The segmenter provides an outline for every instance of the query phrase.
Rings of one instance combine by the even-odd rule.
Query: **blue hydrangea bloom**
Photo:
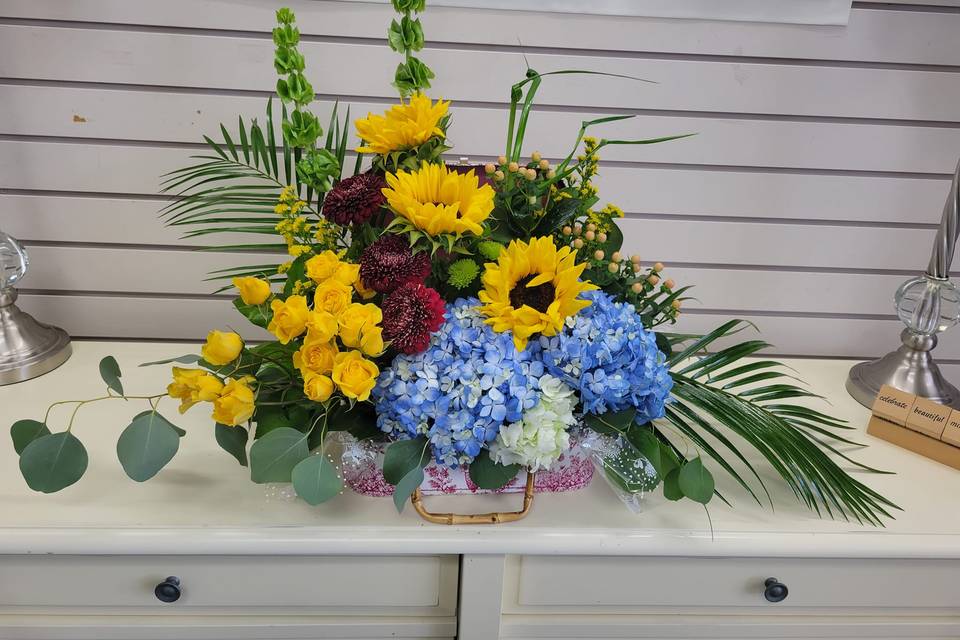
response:
[[[510,333],[496,333],[486,324],[477,310],[479,301],[468,297],[447,306],[445,324],[432,336],[429,348],[421,354],[396,356],[389,369],[382,372],[372,393],[378,418],[378,427],[398,440],[426,435],[432,444],[436,463],[452,467],[470,463],[487,444],[495,440],[502,425],[521,420],[523,412],[536,406],[539,400],[539,378],[546,372],[536,344],[520,352],[516,351]]]
[[[644,423],[661,417],[673,383],[665,363],[665,357],[658,349],[654,333],[645,329],[633,305],[616,301],[603,291],[592,291],[581,294],[593,303],[567,321],[564,331],[553,337],[539,337],[541,357],[549,373],[559,378],[578,391],[584,412],[595,414],[637,408],[637,422]]]

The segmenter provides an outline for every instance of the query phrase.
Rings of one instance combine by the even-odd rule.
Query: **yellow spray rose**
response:
[[[360,347],[364,333],[369,332],[377,327],[382,320],[382,313],[379,307],[370,303],[351,303],[338,317],[340,341],[347,347],[356,348]]]
[[[345,396],[360,401],[364,401],[368,399],[379,374],[379,370],[375,363],[364,358],[360,352],[355,351],[342,352],[336,357],[332,373],[333,381]]]
[[[345,285],[352,286],[359,276],[359,265],[341,261],[337,254],[330,250],[325,251],[311,258],[305,264],[306,275],[317,284],[321,284],[331,279],[335,279]]]
[[[248,381],[252,379],[247,377],[242,379],[232,379],[228,378],[219,397],[215,399],[212,417],[218,423],[230,426],[235,426],[250,419],[254,412],[255,407],[253,390],[248,386]]]
[[[314,309],[317,311],[325,311],[335,316],[339,316],[347,307],[351,301],[353,291],[351,287],[335,279],[330,279],[317,286],[314,296]]]
[[[259,305],[263,303],[270,297],[271,293],[270,286],[268,282],[262,279],[250,276],[233,278],[232,282],[239,291],[240,296],[243,302],[248,305]]]
[[[305,375],[304,380],[304,392],[307,398],[316,402],[326,402],[330,397],[334,390],[334,385],[330,377],[326,375],[310,372]]]
[[[273,313],[273,317],[268,326],[268,330],[276,336],[282,344],[286,344],[304,332],[310,315],[306,298],[298,295],[292,295],[285,301],[274,299],[271,304],[271,309]]]
[[[182,400],[179,408],[180,414],[184,413],[195,404],[201,401],[214,401],[222,391],[223,385],[217,377],[205,371],[198,369],[188,369],[173,367],[173,382],[167,386],[167,392],[170,397]]]
[[[305,261],[305,272],[308,277],[316,283],[319,284],[328,280],[335,274],[340,263],[339,257],[332,250],[327,250]]]
[[[319,342],[327,342],[337,335],[338,328],[338,323],[336,317],[332,314],[326,311],[312,311],[307,322],[307,340]]]
[[[214,330],[209,333],[205,344],[201,349],[201,355],[204,360],[212,365],[219,366],[225,365],[237,359],[242,351],[244,343],[241,337],[237,334],[233,332],[223,332]]]
[[[376,356],[383,353],[385,346],[382,335],[382,328],[378,327],[366,328],[361,332],[361,338],[359,347],[365,355]]]
[[[320,374],[329,374],[332,370],[335,359],[339,351],[335,341],[331,340],[324,342],[311,339],[308,333],[308,338],[304,341],[304,345],[293,355],[293,365],[302,371],[304,376],[309,372]]]

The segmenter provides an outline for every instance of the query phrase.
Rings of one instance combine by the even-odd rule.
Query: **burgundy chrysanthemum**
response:
[[[425,252],[414,254],[406,238],[399,235],[385,234],[363,251],[360,258],[360,276],[366,286],[380,293],[389,293],[406,283],[420,283],[430,274],[431,266],[429,255]]]
[[[381,191],[386,185],[384,178],[378,174],[370,173],[363,173],[342,180],[328,192],[323,204],[323,213],[327,219],[337,224],[346,225],[353,223],[362,224],[368,222],[375,213],[387,202]]]
[[[406,283],[385,298],[381,306],[383,314],[383,339],[392,342],[392,346],[406,354],[414,354],[422,352],[429,346],[430,334],[438,330],[444,321],[445,305],[439,294],[433,289],[418,283]]]

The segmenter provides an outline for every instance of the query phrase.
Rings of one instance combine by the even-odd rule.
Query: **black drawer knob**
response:
[[[773,577],[766,579],[765,584],[764,596],[767,601],[774,603],[780,602],[786,599],[789,592],[787,586]]]
[[[181,597],[180,578],[173,576],[166,578],[164,581],[156,585],[154,592],[157,598],[161,601],[167,603],[172,603],[177,601]]]

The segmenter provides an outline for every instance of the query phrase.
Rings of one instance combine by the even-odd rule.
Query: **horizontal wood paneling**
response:
[[[627,211],[637,213],[823,220],[850,220],[888,222],[933,223],[939,221],[941,207],[949,189],[949,180],[930,179],[773,173],[741,170],[709,171],[673,168],[604,166],[597,181],[604,201],[616,202]],[[162,174],[191,162],[189,156],[202,150],[136,145],[0,141],[0,189],[43,190],[133,194],[156,194]],[[34,201],[17,201],[12,205],[5,205],[0,194],[0,211],[14,210],[14,205],[41,207]]]
[[[605,125],[597,131],[611,139],[639,139],[671,134],[697,133],[695,137],[658,145],[640,146],[613,146],[602,150],[604,160],[655,163],[902,172],[951,173],[956,163],[956,149],[960,148],[960,128],[944,128],[777,121],[643,115],[630,120]],[[200,96],[185,94],[19,87],[0,85],[0,100],[8,106],[11,117],[0,120],[0,133],[19,135],[43,135],[193,143],[201,139],[203,132],[218,132],[220,123],[226,123],[236,130],[236,113],[263,120],[266,101],[262,98]],[[448,134],[459,155],[490,157],[502,153],[506,132],[506,109],[453,106],[453,123]],[[603,116],[594,112],[538,112],[530,119],[527,132],[527,153],[538,150],[549,158],[563,158],[570,152],[581,122]],[[359,102],[352,105],[355,116],[384,109],[381,104]],[[318,113],[331,113],[333,104],[318,103]],[[145,120],[152,122],[147,131],[143,125]]]
[[[891,296],[901,280],[924,266],[960,146],[960,39],[960,13],[950,6],[857,3],[847,27],[708,22],[434,7],[423,19],[429,45],[423,55],[438,74],[432,94],[454,100],[453,153],[481,160],[501,153],[509,87],[530,65],[539,71],[578,68],[645,77],[657,84],[598,77],[559,76],[545,80],[528,132],[528,147],[554,159],[566,154],[582,119],[626,111],[639,117],[598,130],[601,135],[625,138],[696,132],[696,137],[668,144],[608,149],[597,182],[602,198],[626,209],[624,253],[640,253],[646,262],[661,260],[677,283],[696,285],[677,330],[706,331],[733,314],[756,321],[776,353],[860,357],[877,355],[896,346],[900,324],[893,316]],[[230,309],[229,296],[206,297],[217,285],[201,279],[210,268],[275,260],[261,255],[189,252],[209,240],[232,243],[249,237],[188,240],[156,218],[166,199],[156,196],[161,174],[187,164],[190,154],[203,153],[200,136],[241,115],[263,119],[264,100],[275,84],[270,37],[274,6],[262,0],[90,0],[77,4],[51,0],[5,0],[0,11],[0,226],[26,241],[34,264],[24,284],[23,306],[83,337],[199,339],[212,327],[234,326],[251,338],[265,336]],[[389,84],[397,58],[382,42],[391,11],[386,5],[294,0],[310,77],[320,97],[315,110],[328,113],[335,96],[353,105],[353,116],[381,110],[396,98]],[[960,361],[960,338],[948,333],[937,353],[941,359]]]
[[[660,19],[627,19],[617,16],[566,15],[494,10],[482,11],[434,6],[422,19],[430,42],[463,43],[487,46],[573,48],[623,52],[796,59],[941,65],[960,65],[960,58],[953,39],[960,26],[960,16],[951,13],[885,10],[853,7],[847,27],[817,27],[790,25]],[[273,21],[273,4],[216,0],[86,0],[82,5],[54,0],[6,0],[0,8],[0,16],[133,25],[266,32]],[[373,4],[310,0],[292,0],[284,4],[295,10],[302,33],[317,36],[342,36],[382,39],[392,14],[388,7]],[[956,6],[952,0],[933,0],[922,4]],[[921,4],[912,0],[899,0],[898,5]],[[920,37],[903,37],[908,33],[924,35]]]
[[[951,106],[960,100],[960,90],[949,72],[769,64],[664,60],[456,49],[426,50],[422,56],[438,74],[432,93],[456,101],[509,102],[509,85],[522,77],[527,64],[541,72],[564,69],[579,69],[627,75],[655,81],[659,84],[596,76],[566,76],[544,79],[537,104],[567,106],[842,117],[909,119],[957,122],[960,118]],[[271,91],[276,81],[272,61],[273,43],[265,37],[235,37],[23,26],[0,26],[0,77],[219,89]],[[393,98],[392,80],[395,53],[378,44],[304,42],[302,48],[314,86],[321,94]],[[350,60],[351,74],[340,73],[340,60]],[[464,72],[475,68],[498,69],[499,74]],[[151,64],[160,57],[167,59],[164,65]]]

